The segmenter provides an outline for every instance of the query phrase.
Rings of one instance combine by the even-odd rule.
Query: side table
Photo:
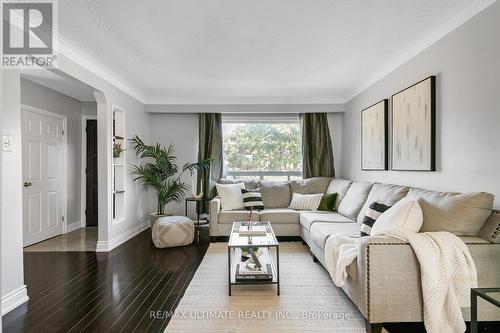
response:
[[[478,331],[477,304],[477,298],[480,297],[487,301],[495,306],[500,308],[500,288],[475,288],[471,289],[471,324],[470,333],[477,333]]]
[[[190,197],[185,199],[185,216],[188,216],[188,203],[191,202],[195,202],[196,206],[196,211],[197,215],[196,226],[199,230],[199,225],[205,225],[209,223],[208,221],[200,222],[200,218],[201,210],[200,204],[205,202],[209,203],[210,200],[207,198],[202,198],[198,199]]]

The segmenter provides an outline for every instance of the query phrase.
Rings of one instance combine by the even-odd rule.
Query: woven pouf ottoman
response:
[[[154,245],[158,248],[165,248],[189,245],[193,242],[195,233],[195,227],[193,221],[187,217],[181,216],[166,216],[158,219],[154,222],[152,230],[152,238]]]

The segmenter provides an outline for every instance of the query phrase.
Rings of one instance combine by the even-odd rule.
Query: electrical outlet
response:
[[[12,136],[8,136],[4,135],[2,138],[2,150],[5,151],[9,152],[12,151]]]

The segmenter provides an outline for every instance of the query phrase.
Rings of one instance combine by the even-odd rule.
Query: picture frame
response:
[[[398,92],[391,97],[392,113],[392,156],[391,169],[395,171],[436,171],[436,76],[430,76]]]
[[[388,152],[389,148],[388,129],[388,125],[389,103],[388,99],[384,99],[366,108],[361,111],[361,169],[365,171],[384,171],[389,169],[389,163]]]

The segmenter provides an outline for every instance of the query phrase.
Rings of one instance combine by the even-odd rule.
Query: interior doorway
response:
[[[68,75],[56,70],[29,70],[21,74],[22,132],[23,170],[23,203],[24,215],[23,220],[24,236],[24,252],[67,251],[96,251],[98,236],[98,208],[97,149],[98,144],[97,131],[97,103],[94,95],[95,89]]]
[[[84,119],[85,123],[85,180],[85,227],[98,227],[98,181],[97,164],[98,160],[97,143],[97,119]]]

